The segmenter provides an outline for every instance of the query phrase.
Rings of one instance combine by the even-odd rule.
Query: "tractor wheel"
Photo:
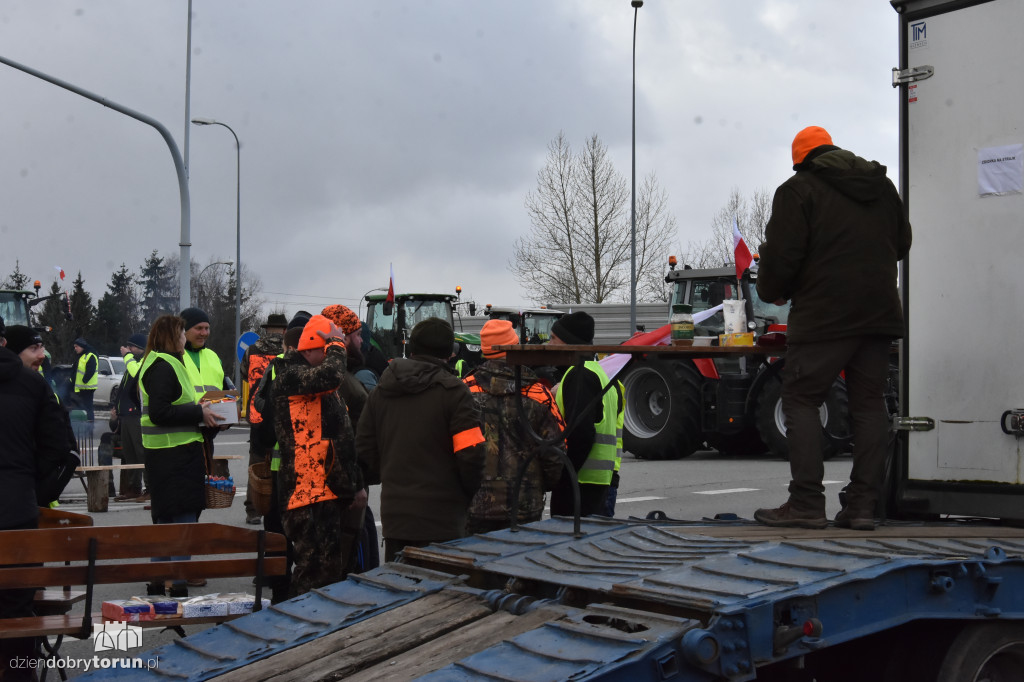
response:
[[[1000,682],[1020,679],[1024,666],[1024,625],[1010,622],[968,623],[948,648],[937,677],[937,682]]]
[[[789,456],[789,448],[786,433],[785,417],[782,407],[781,395],[782,383],[781,377],[777,374],[769,379],[763,386],[757,400],[756,419],[757,430],[768,449],[775,456],[788,460]],[[827,460],[848,449],[851,440],[849,423],[848,400],[844,383],[838,378],[833,384],[825,401],[819,410],[823,431],[823,458]]]
[[[623,379],[625,399],[624,426],[624,448],[639,458],[653,460],[676,459],[692,455],[703,443],[700,418],[701,400],[701,377],[690,363],[682,361],[664,361],[638,360]]]

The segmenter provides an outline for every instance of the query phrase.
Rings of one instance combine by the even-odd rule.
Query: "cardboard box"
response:
[[[719,346],[753,346],[753,333],[747,332],[748,333],[723,334],[719,336]]]
[[[143,600],[129,599],[127,600],[116,600],[104,601],[101,606],[101,613],[105,620],[126,622],[136,622],[154,620],[154,604]]]
[[[200,402],[209,402],[214,413],[225,419],[218,424],[225,425],[239,424],[239,412],[238,391],[234,390],[227,391],[219,390],[206,392],[202,397]]]
[[[189,599],[182,604],[182,614],[184,618],[188,618],[218,616],[224,616],[228,615],[228,603],[216,599],[217,595],[206,595]]]

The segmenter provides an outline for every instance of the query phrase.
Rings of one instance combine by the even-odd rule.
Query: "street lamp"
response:
[[[631,268],[630,291],[630,335],[636,332],[637,320],[636,281],[636,183],[635,118],[635,95],[636,31],[638,10],[643,4],[643,0],[631,0],[631,5],[634,9],[633,46],[632,55],[632,180],[631,203]]]
[[[361,309],[362,303],[365,299],[366,296],[375,291],[383,291],[385,292],[389,290],[386,288],[373,288],[364,293],[360,299],[359,306],[359,316],[361,320]]]
[[[203,268],[196,277],[196,281],[200,282],[203,274],[211,267],[219,265],[227,265],[229,266],[233,264],[231,261],[220,261],[211,263]]]
[[[235,319],[235,339],[237,344],[241,336],[241,266],[240,243],[240,144],[237,134],[229,125],[212,119],[202,118],[193,118],[192,123],[200,126],[211,125],[219,125],[229,130],[235,139],[236,143],[236,156],[237,160],[236,171],[236,255],[235,268],[236,272]],[[237,388],[241,383],[240,374],[240,363],[234,362],[234,383]]]

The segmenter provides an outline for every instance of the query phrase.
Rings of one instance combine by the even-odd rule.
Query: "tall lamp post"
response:
[[[631,0],[631,5],[634,9],[633,46],[632,53],[632,141],[631,145],[632,155],[631,223],[631,267],[630,290],[630,336],[637,331],[637,302],[636,298],[637,284],[636,261],[636,151],[635,134],[636,128],[635,121],[636,117],[635,110],[636,33],[638,9],[643,6],[643,0]]]
[[[235,326],[234,333],[237,344],[241,336],[241,266],[240,243],[240,143],[237,135],[233,129],[228,125],[213,119],[203,118],[193,118],[192,123],[200,126],[211,125],[219,125],[229,130],[236,141],[236,239],[235,284],[236,288],[235,297]],[[240,363],[234,362],[234,383],[237,388],[241,382],[240,373]]]

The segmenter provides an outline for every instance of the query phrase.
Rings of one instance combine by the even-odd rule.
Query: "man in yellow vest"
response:
[[[200,397],[208,391],[235,389],[234,385],[225,374],[219,356],[206,345],[210,332],[210,321],[206,312],[198,308],[192,307],[183,310],[180,314],[184,321],[186,338],[185,355],[185,365],[193,381],[196,393]],[[219,431],[226,427],[204,427],[202,431],[204,439],[204,451],[206,456],[208,470],[215,474],[213,458],[214,450],[213,440]]]
[[[74,350],[78,356],[73,389],[73,407],[85,410],[89,422],[94,421],[94,411],[93,406],[94,396],[98,386],[98,358],[84,338],[79,337],[73,342]]]
[[[612,479],[618,454],[617,435],[618,394],[614,387],[608,388],[610,381],[603,369],[591,356],[583,365],[574,365],[565,372],[556,390],[556,403],[565,420],[567,454],[575,469],[579,483],[581,516],[602,514],[605,507],[605,498]],[[564,316],[552,325],[550,345],[593,345],[594,321],[589,314],[579,311]],[[552,493],[550,509],[552,516],[570,516],[574,513],[572,483],[569,471],[565,471]]]

